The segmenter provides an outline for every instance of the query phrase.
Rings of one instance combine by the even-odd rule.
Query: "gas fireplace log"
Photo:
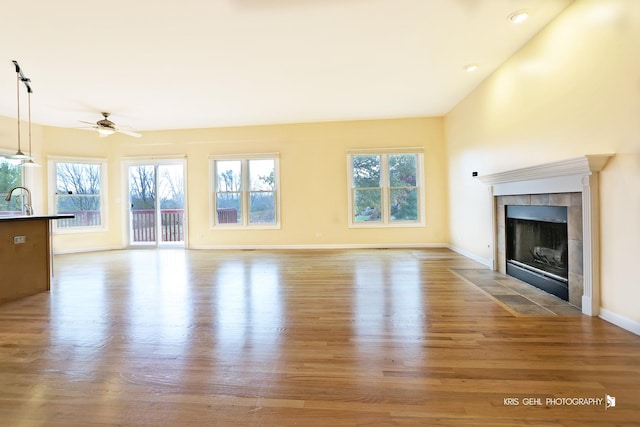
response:
[[[545,247],[535,246],[530,252],[536,262],[547,265],[552,266],[559,267],[563,267],[563,251]]]

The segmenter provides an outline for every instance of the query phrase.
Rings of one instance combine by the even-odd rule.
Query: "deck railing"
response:
[[[135,210],[131,212],[132,219],[133,242],[156,242],[156,215],[154,210]],[[177,242],[184,241],[184,210],[180,209],[163,209],[160,211],[162,238],[162,242]]]
[[[162,237],[162,241],[169,242],[180,242],[184,240],[184,211],[181,209],[165,209],[161,211]]]
[[[101,226],[101,212],[98,210],[86,210],[84,211],[59,211],[58,214],[73,214],[75,218],[65,218],[56,220],[56,227],[59,228],[78,227],[89,226]]]

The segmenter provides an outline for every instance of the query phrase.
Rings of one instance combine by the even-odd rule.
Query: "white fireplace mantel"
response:
[[[603,169],[612,154],[601,154],[599,155],[590,155],[528,167],[477,177],[482,182],[493,187],[493,195],[537,194],[559,192],[577,192],[582,191],[584,178],[596,174]]]
[[[582,299],[582,312],[588,315],[595,316],[599,314],[600,304],[600,294],[599,271],[600,266],[599,251],[599,173],[613,154],[590,155],[502,172],[477,177],[480,181],[491,186],[491,196],[517,195],[572,192],[582,192],[583,250],[584,289]],[[492,202],[493,210],[493,223],[494,249],[498,247],[497,243],[496,222],[496,205]]]

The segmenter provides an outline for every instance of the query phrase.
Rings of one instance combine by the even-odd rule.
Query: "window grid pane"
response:
[[[417,156],[414,154],[400,154],[396,155],[389,155],[388,167],[389,169],[389,183],[390,187],[415,187],[417,182],[416,178],[417,174]]]
[[[356,155],[352,157],[353,185],[354,188],[366,188],[381,187],[381,159],[379,155]]]
[[[266,191],[275,189],[275,163],[273,159],[261,159],[257,160],[249,160],[249,183],[251,191]]]
[[[220,192],[216,194],[216,200],[217,222],[219,224],[237,224],[242,222],[242,202],[241,200],[242,192]]]
[[[216,161],[216,188],[218,192],[236,192],[242,190],[242,175],[241,160],[225,161]]]
[[[418,221],[418,211],[417,188],[413,187],[398,187],[390,189],[390,221]]]
[[[382,190],[377,188],[365,188],[361,189],[354,189],[353,195],[354,205],[354,222],[377,222],[381,221]]]
[[[272,191],[261,191],[259,192],[249,192],[249,201],[250,205],[249,210],[249,224],[275,224],[275,193]]]

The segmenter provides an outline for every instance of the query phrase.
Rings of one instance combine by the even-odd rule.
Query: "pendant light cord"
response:
[[[20,142],[21,138],[20,125],[20,81],[21,81],[19,73],[16,73],[17,79],[17,119],[18,127],[17,131],[18,139],[18,152],[20,152]]]
[[[31,91],[29,87],[28,92],[28,129],[29,149],[29,157],[33,156],[32,155],[31,142],[31,100],[30,102],[31,96]]]

